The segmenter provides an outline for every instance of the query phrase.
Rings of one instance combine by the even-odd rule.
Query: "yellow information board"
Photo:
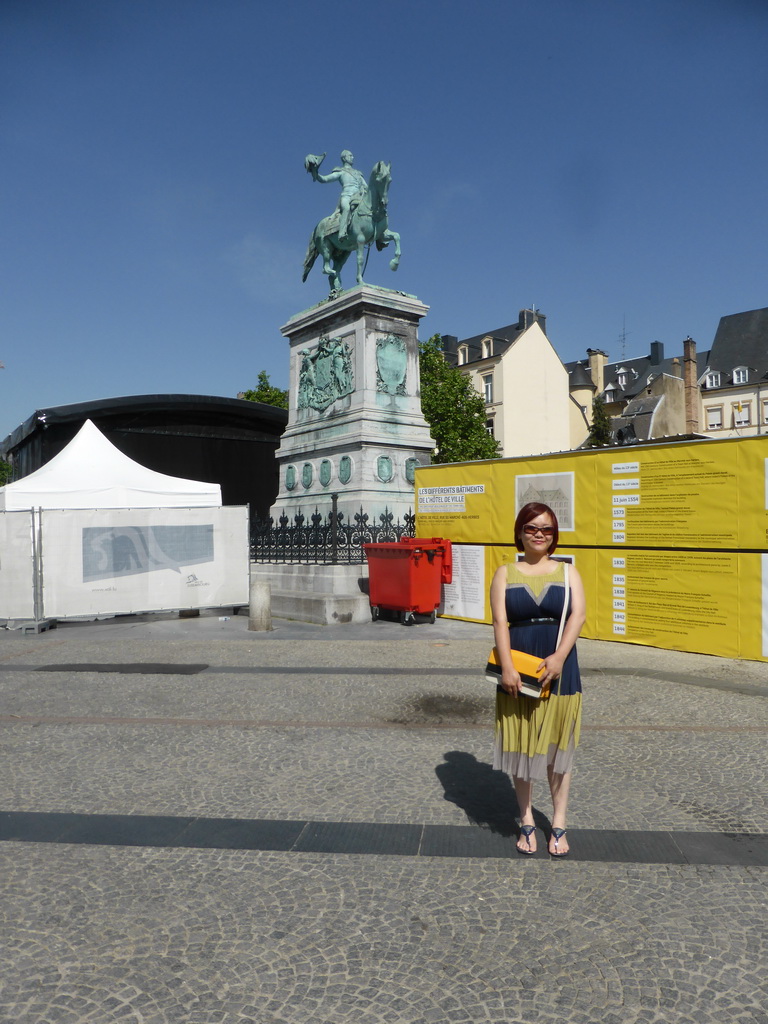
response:
[[[490,622],[488,584],[497,566],[516,557],[512,527],[518,510],[529,501],[541,501],[554,508],[560,524],[559,554],[573,559],[584,579],[588,608],[584,636],[645,644],[672,649],[768,661],[768,436],[718,441],[695,441],[570,452],[538,457],[424,467],[416,470],[416,535],[449,537],[459,548],[458,575],[446,599],[445,615]],[[473,592],[484,597],[466,601],[462,595],[462,570]]]

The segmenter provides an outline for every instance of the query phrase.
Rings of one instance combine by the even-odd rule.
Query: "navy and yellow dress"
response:
[[[524,695],[511,696],[499,687],[497,691],[495,745],[493,767],[524,780],[546,779],[549,764],[556,773],[570,772],[580,736],[582,691],[577,655],[575,645],[567,656],[560,679],[553,682],[549,699],[530,698]],[[523,574],[514,563],[507,566],[506,605],[511,648],[545,658],[555,651],[565,595],[564,567],[561,561],[550,574],[531,576]]]

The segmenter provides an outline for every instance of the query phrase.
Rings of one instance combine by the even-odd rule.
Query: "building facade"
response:
[[[460,341],[456,336],[443,335],[444,357],[468,375],[485,402],[487,428],[499,443],[502,457],[545,454],[570,449],[568,373],[546,334],[546,317],[537,310],[520,310],[517,323]]]
[[[699,380],[701,399],[701,430],[709,436],[719,438],[759,435],[768,432],[768,307],[721,317],[711,350],[705,354],[705,365]]]
[[[665,357],[664,346],[659,340],[652,343],[648,355],[609,362],[607,353],[597,349],[587,349],[587,361],[567,363],[572,394],[579,394],[584,416],[580,425],[582,437],[573,429],[573,448],[583,445],[589,433],[589,425],[585,431],[583,421],[590,413],[584,386],[585,379],[594,385],[592,400],[599,395],[611,420],[614,439],[623,444],[634,439],[643,440],[699,433],[700,417],[698,379],[704,368],[705,354],[697,356],[695,343],[689,338],[683,343],[681,356]]]
[[[716,438],[739,437],[768,433],[768,307],[722,317],[711,348],[698,350],[694,340],[686,337],[676,355],[666,356],[663,342],[652,341],[647,355],[611,361],[604,350],[588,348],[585,359],[562,364],[546,334],[546,317],[536,310],[521,310],[517,323],[462,340],[450,335],[443,335],[444,358],[467,374],[485,400],[488,429],[500,443],[502,457],[534,455],[579,448],[588,442],[595,398],[600,397],[611,420],[613,442],[623,444],[654,439],[705,436]]]
[[[681,355],[665,358],[663,345],[657,341],[651,343],[649,355],[609,362],[605,352],[588,349],[588,367],[583,363],[567,363],[572,386],[586,378],[592,381],[611,419],[615,439],[623,441],[691,435],[719,438],[755,436],[768,432],[768,307],[721,317],[711,349],[698,349],[691,338],[684,339]]]

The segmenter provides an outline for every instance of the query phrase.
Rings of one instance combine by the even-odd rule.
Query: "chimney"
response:
[[[538,323],[542,330],[546,335],[546,316],[535,309],[526,309],[520,310],[517,329],[522,332],[530,327],[535,323]]]
[[[597,394],[601,394],[604,389],[604,370],[607,360],[607,354],[601,350],[587,349],[587,354],[589,358],[589,367],[592,380],[597,389]]]
[[[649,357],[651,366],[658,366],[664,360],[664,344],[658,341],[651,342],[650,351],[650,355]]]
[[[458,365],[458,346],[459,342],[458,337],[453,335],[442,334],[442,350],[445,361],[450,365],[454,366]]]
[[[695,433],[699,432],[699,391],[697,383],[697,372],[696,343],[688,336],[683,343],[683,373],[685,400],[686,433]]]
[[[679,357],[673,357],[671,365],[671,375],[679,378],[683,378],[683,371]]]

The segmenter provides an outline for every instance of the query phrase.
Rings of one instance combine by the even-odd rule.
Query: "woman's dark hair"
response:
[[[521,538],[522,530],[525,525],[542,514],[550,514],[554,530],[552,541],[548,549],[548,555],[553,554],[557,547],[559,539],[559,526],[557,518],[554,512],[548,505],[538,502],[530,502],[523,506],[517,516],[514,526],[514,535],[516,547],[519,552],[524,550]]]

